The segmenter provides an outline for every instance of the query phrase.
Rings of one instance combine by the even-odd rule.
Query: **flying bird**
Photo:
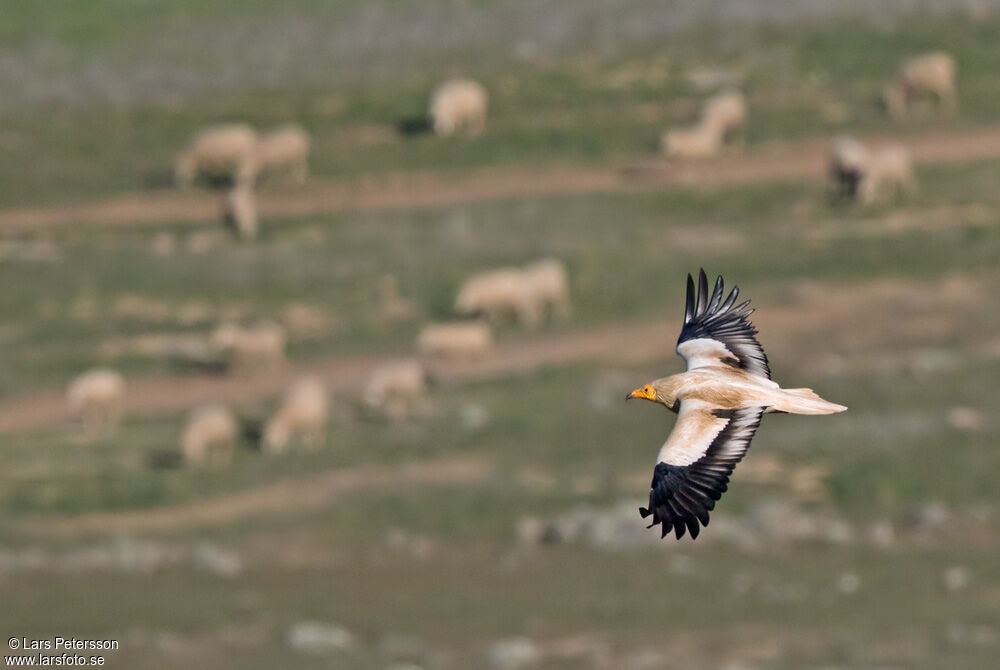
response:
[[[845,411],[847,407],[826,401],[809,388],[784,389],[772,380],[768,360],[756,337],[758,331],[748,319],[753,311],[748,300],[736,304],[740,288],[734,287],[724,299],[724,279],[719,276],[710,295],[706,273],[700,270],[696,294],[693,278],[688,274],[684,324],[675,350],[687,363],[687,371],[651,382],[630,392],[625,399],[640,398],[661,404],[679,415],[674,426],[660,450],[651,483],[648,507],[638,509],[643,519],[652,516],[650,527],[661,524],[661,538],[673,530],[678,540],[688,531],[693,539],[699,536],[700,525],[709,525],[709,513],[726,490],[735,465],[744,457],[764,413],[829,414]]]

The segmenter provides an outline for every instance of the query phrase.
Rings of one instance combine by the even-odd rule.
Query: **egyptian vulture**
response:
[[[639,509],[642,518],[653,517],[649,527],[661,524],[661,538],[673,530],[678,540],[688,531],[694,539],[709,522],[709,513],[726,490],[735,465],[744,457],[764,413],[833,414],[848,408],[824,400],[809,388],[783,389],[771,380],[767,357],[755,336],[757,331],[748,318],[753,311],[748,300],[736,304],[740,289],[734,287],[725,299],[723,278],[719,276],[710,295],[704,269],[699,274],[697,294],[692,276],[688,275],[685,318],[675,351],[686,361],[687,371],[651,382],[630,392],[625,399],[640,398],[661,404],[679,415],[659,453],[651,484],[648,507]]]

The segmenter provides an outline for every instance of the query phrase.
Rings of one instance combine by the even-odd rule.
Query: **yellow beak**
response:
[[[636,398],[647,399],[645,400],[655,401],[656,396],[654,390],[649,387],[641,387],[632,391],[626,396],[626,400]]]

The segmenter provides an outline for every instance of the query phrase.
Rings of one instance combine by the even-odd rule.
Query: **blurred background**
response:
[[[418,0],[245,2],[229,0],[3,2],[0,44],[0,630],[10,636],[116,638],[109,668],[720,668],[988,668],[1000,652],[1000,393],[1000,2],[943,2]],[[682,319],[685,276],[703,266],[753,298],[761,340],[782,385],[811,387],[851,411],[832,417],[768,416],[701,538],[663,541],[639,519],[656,453],[674,419],[660,408],[622,401],[635,385],[682,370],[673,348]]]

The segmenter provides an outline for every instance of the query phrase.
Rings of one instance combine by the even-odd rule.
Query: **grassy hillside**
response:
[[[534,668],[751,668],[989,668],[1000,643],[1000,508],[997,497],[1000,355],[1000,159],[919,164],[920,194],[867,209],[829,201],[818,178],[677,184],[657,190],[545,195],[263,219],[258,242],[238,244],[213,220],[137,225],[126,219],[0,233],[0,415],[30,428],[0,432],[0,629],[14,637],[111,637],[121,643],[106,665],[123,668],[490,668],[499,642],[526,638]],[[759,144],[822,139],[837,131],[917,135],[992,126],[1000,116],[996,17],[923,16],[921,20],[846,1],[829,22],[816,4],[801,0],[733,31],[742,3],[581,3],[405,1],[265,4],[101,1],[10,5],[0,23],[0,80],[10,91],[0,103],[0,208],[34,207],[167,188],[172,155],[198,127],[243,118],[261,127],[296,119],[315,137],[313,166],[320,185],[414,170],[460,176],[472,168],[603,167],[653,158],[661,129],[693,120],[711,78],[734,79],[748,94],[752,113],[743,158],[772,160]],[[499,352],[478,364],[440,366],[424,413],[396,424],[360,408],[358,385],[340,385],[332,395],[326,447],[266,457],[248,430],[228,468],[184,468],[171,463],[191,404],[218,380],[175,356],[143,354],[141,343],[204,337],[221,321],[275,320],[287,325],[292,369],[331,377],[412,353],[415,334],[426,321],[451,319],[457,286],[477,270],[528,263],[545,255],[564,260],[572,282],[573,316],[528,330],[506,323],[495,330]],[[670,349],[682,316],[684,277],[702,267],[742,286],[779,382],[810,387],[851,410],[832,417],[768,416],[699,541],[656,541],[639,516],[655,455],[674,419],[661,408],[622,399],[634,386],[682,368]],[[948,49],[960,64],[961,110],[949,119],[926,107],[904,124],[890,124],[875,104],[880,89],[904,58],[929,49]],[[474,139],[399,135],[395,124],[422,114],[432,85],[457,72],[479,77],[493,96],[488,132]],[[116,430],[93,439],[61,415],[63,387],[78,372],[97,365],[119,368],[145,403]],[[256,428],[280,402],[269,374],[221,378],[244,427]],[[400,324],[380,319],[379,285],[390,274],[418,316]]]

